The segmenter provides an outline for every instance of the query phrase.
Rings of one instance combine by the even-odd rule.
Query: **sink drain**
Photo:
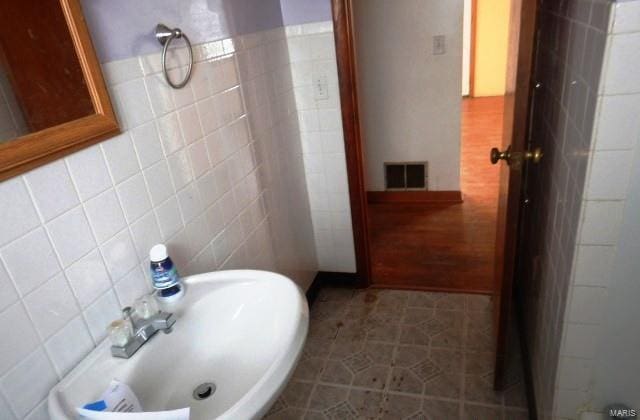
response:
[[[214,394],[216,390],[216,385],[213,383],[202,383],[195,388],[192,395],[194,399],[199,400],[203,400],[208,398]]]

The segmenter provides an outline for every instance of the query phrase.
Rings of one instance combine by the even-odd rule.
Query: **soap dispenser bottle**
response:
[[[180,281],[178,273],[172,261],[168,255],[167,249],[164,244],[157,244],[151,248],[149,255],[150,261],[150,270],[153,286],[156,290],[156,298],[162,302],[173,302],[181,298],[184,294],[184,288]]]

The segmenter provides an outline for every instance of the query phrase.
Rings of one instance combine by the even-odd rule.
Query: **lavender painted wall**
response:
[[[82,0],[82,5],[94,43],[101,61],[107,62],[159,51],[160,47],[152,34],[157,23],[162,22],[172,27],[180,27],[189,37],[192,43],[199,43],[283,26],[283,16],[281,12],[279,0]],[[311,3],[307,1],[300,3]]]
[[[280,0],[282,13],[282,17],[284,25],[294,25],[313,22],[332,20],[331,5],[330,0]]]

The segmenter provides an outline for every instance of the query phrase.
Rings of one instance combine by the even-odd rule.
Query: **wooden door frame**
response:
[[[355,51],[355,42],[353,29],[352,8],[352,0],[331,0],[339,84],[348,180],[356,262],[357,287],[368,287],[371,283],[371,267],[369,243],[369,233],[367,203],[367,195],[365,185],[363,154],[363,145],[360,128]]]
[[[357,64],[355,54],[355,40],[353,26],[353,0],[331,0],[340,96],[348,180],[355,253],[357,286],[366,287],[371,285],[371,262],[370,257],[368,216],[363,155],[363,142],[361,137],[357,81]],[[472,5],[470,75],[470,87],[469,96],[474,97],[474,79],[476,56],[475,39],[477,15],[477,0],[472,0]]]
[[[355,42],[353,28],[353,0],[331,0],[341,104],[350,201],[355,249],[357,286],[366,287],[371,284],[371,265],[369,243],[369,230],[367,208],[367,193],[365,187],[363,152],[363,142],[361,136],[357,84],[357,65],[355,55]],[[511,137],[525,136],[529,117],[525,108],[529,107],[530,97],[524,102],[522,98],[528,95],[522,93],[531,87],[522,82],[525,78],[521,70],[532,75],[534,43],[534,39],[521,39],[519,34],[519,44],[525,48],[518,48],[517,68],[518,90],[519,96],[517,100],[513,98],[515,111],[512,122],[505,121],[505,128]],[[497,274],[502,294],[512,294],[512,282],[503,282],[503,278],[516,276],[515,255],[518,243],[523,238],[518,238],[519,231],[516,226],[516,237],[507,242],[510,255],[502,255],[503,258],[512,260],[502,268],[496,259]],[[536,5],[539,0],[512,0],[512,4],[526,4],[516,30],[521,34],[526,27],[532,35],[531,24],[535,29],[536,21]],[[501,389],[506,385],[500,380],[504,372],[497,372],[504,363],[503,355],[496,351],[496,375],[494,379],[494,388]],[[501,306],[501,313],[509,314],[511,310],[510,299],[501,299],[494,303]],[[506,318],[501,316],[496,322],[502,331],[506,331]],[[504,334],[495,338],[498,347],[505,344],[508,337]],[[477,0],[473,0],[473,21],[475,21],[477,13]],[[519,215],[510,214],[510,220],[520,224]],[[532,391],[530,374],[526,380],[528,391]],[[475,41],[472,50],[473,63],[475,68]],[[497,231],[497,238],[504,233]],[[473,22],[474,39],[476,26]],[[514,45],[510,45],[510,52],[513,51]],[[519,200],[519,196],[510,198]],[[534,400],[530,396],[530,403]]]
[[[354,241],[356,262],[356,274],[358,287],[366,287],[371,285],[371,266],[369,240],[370,235],[369,230],[363,154],[364,146],[361,135],[358,97],[357,66],[355,50],[355,39],[353,25],[353,0],[331,0],[338,75],[344,136],[344,140]],[[472,40],[475,41],[475,37],[477,14],[477,0],[472,0]],[[523,124],[527,125],[527,117],[519,114],[515,119],[515,123],[521,122],[514,128],[521,134]],[[475,66],[475,42],[472,42],[472,71]],[[469,92],[473,95],[473,83]],[[523,54],[532,52],[528,51]]]

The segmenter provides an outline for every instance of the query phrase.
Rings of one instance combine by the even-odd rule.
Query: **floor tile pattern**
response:
[[[528,420],[521,366],[517,358],[510,372],[510,385],[505,392],[495,392],[492,387],[494,355],[491,321],[491,300],[490,296],[376,289],[362,290],[327,288],[321,291],[311,310],[311,320],[307,342],[301,359],[287,387],[265,418],[271,420],[346,420],[350,419],[431,420],[463,419],[468,420]]]

